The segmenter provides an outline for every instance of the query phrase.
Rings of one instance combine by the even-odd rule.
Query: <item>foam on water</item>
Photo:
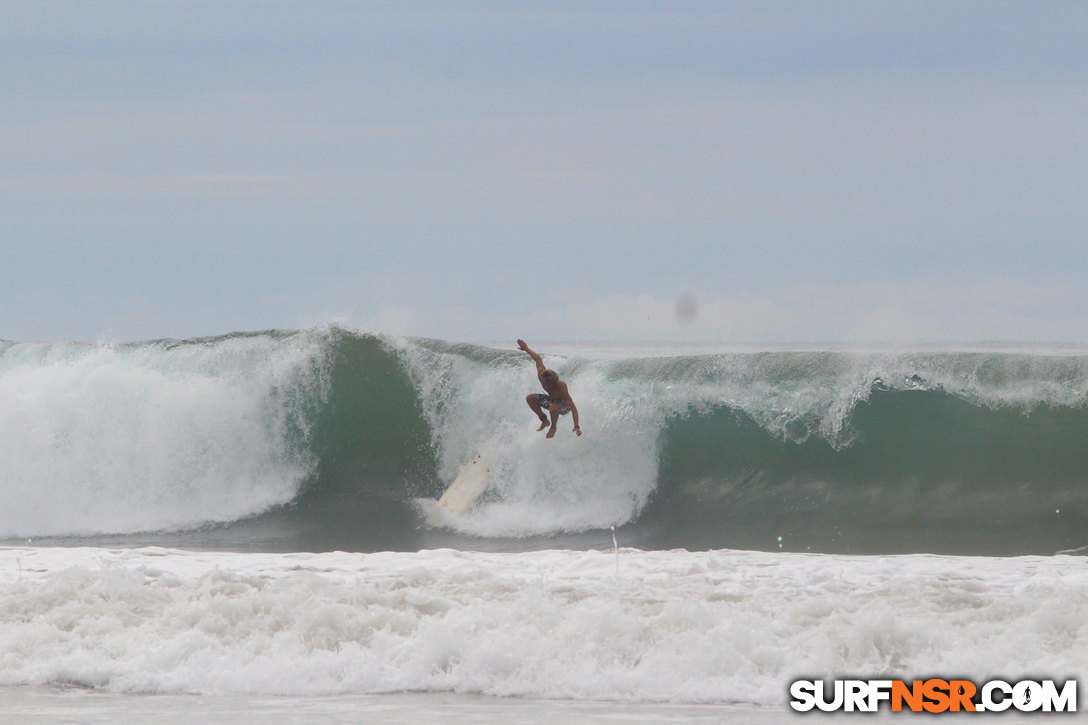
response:
[[[617,396],[598,368],[555,357],[545,358],[571,386],[582,419],[584,437],[573,436],[571,416],[562,417],[554,440],[537,431],[534,417],[524,401],[526,394],[540,390],[535,368],[523,354],[467,355],[401,340],[393,342],[419,392],[438,455],[440,477],[450,482],[462,466],[480,454],[488,462],[491,482],[490,499],[467,516],[449,521],[450,525],[468,533],[486,536],[522,536],[559,531],[580,531],[623,523],[636,516],[655,487],[657,468],[657,439],[667,407],[651,403],[637,410],[630,396]]]
[[[312,471],[315,459],[305,446],[306,420],[303,409],[321,397],[323,383],[319,360],[324,351],[319,333],[291,335],[238,335],[218,339],[130,344],[13,344],[0,352],[0,458],[0,537],[134,532],[182,528],[208,522],[234,520],[292,500],[302,479]]]
[[[618,572],[612,552],[547,551],[517,554],[483,554],[447,550],[368,554],[255,554],[193,553],[153,548],[136,550],[13,548],[0,550],[0,685],[76,684],[120,692],[316,695],[405,691],[442,691],[593,700],[783,703],[788,682],[801,675],[910,677],[945,673],[983,681],[997,676],[1012,682],[1032,674],[1064,679],[1078,673],[1088,659],[1088,575],[1081,558],[854,557],[726,551],[694,553],[620,550]]]

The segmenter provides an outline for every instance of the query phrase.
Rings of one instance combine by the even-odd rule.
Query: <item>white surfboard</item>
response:
[[[486,464],[477,456],[461,470],[457,477],[447,489],[439,501],[439,505],[444,507],[454,514],[461,515],[468,511],[488,486],[488,472]]]

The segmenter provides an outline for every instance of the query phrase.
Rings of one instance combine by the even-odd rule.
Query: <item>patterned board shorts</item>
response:
[[[553,402],[552,398],[547,393],[535,394],[543,412],[549,410]],[[561,403],[561,407],[559,411],[559,415],[565,415],[570,412],[570,408],[565,403]]]

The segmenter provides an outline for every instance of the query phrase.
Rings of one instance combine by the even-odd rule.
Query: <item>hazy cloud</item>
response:
[[[49,4],[7,3],[0,13],[0,338],[192,335],[305,324],[340,315],[411,334],[480,340],[526,327],[553,337],[748,339],[907,337],[1082,339],[1088,309],[1075,291],[1088,270],[1088,11],[1073,3],[915,2],[810,4],[789,2],[512,4],[223,2],[178,5],[116,1],[54,9]]]

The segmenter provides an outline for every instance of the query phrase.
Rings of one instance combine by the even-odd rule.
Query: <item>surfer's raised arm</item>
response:
[[[535,361],[537,368],[538,376],[542,375],[546,370],[542,359],[539,354],[530,349],[523,339],[518,339],[517,342],[520,349],[528,353],[531,358]]]
[[[538,376],[545,393],[531,393],[526,396],[526,402],[541,421],[538,431],[544,430],[549,425],[549,417],[543,412],[546,408],[550,413],[550,429],[545,437],[550,438],[554,437],[559,416],[571,413],[574,425],[572,430],[577,436],[581,436],[578,412],[566,384],[560,380],[556,372],[545,367],[542,358],[527,345],[523,339],[517,339],[518,347],[530,355],[536,364]]]

